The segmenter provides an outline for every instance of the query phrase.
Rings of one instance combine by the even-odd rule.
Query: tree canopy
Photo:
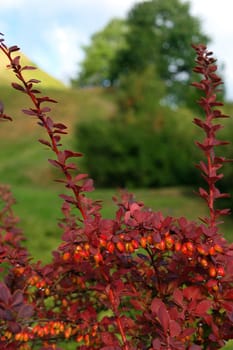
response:
[[[201,30],[201,24],[199,18],[195,17],[190,14],[190,3],[179,0],[150,0],[138,3],[132,7],[125,21],[116,19],[111,21],[103,30],[93,35],[91,41],[90,45],[84,47],[85,57],[81,65],[81,70],[78,78],[72,84],[81,86],[98,85],[115,85],[120,86],[122,78],[126,77],[130,74],[139,75],[143,73],[149,66],[153,65],[156,73],[156,79],[161,79],[166,86],[165,99],[169,104],[187,104],[187,100],[193,100],[187,93],[187,85],[191,80],[194,57],[194,52],[191,47],[191,44],[204,43],[208,43],[209,39]]]
[[[125,21],[118,19],[112,19],[107,25],[104,29],[92,35],[90,44],[83,47],[85,55],[85,59],[81,62],[80,73],[78,77],[72,80],[72,84],[75,86],[94,86],[98,85],[105,86],[110,84],[110,73],[111,63],[117,52],[125,46],[125,36],[127,29]]]
[[[190,14],[190,5],[179,0],[152,0],[138,3],[128,13],[127,24],[129,29],[125,36],[126,46],[117,52],[111,65],[111,82],[117,81],[122,75],[126,75],[132,71],[140,73],[146,67],[151,64],[155,65],[156,70],[162,80],[166,83],[167,91],[167,97],[175,104],[182,102],[186,97],[187,83],[189,83],[192,72],[194,57],[194,53],[191,47],[191,43],[207,43],[209,40],[207,36],[202,33],[199,19]]]

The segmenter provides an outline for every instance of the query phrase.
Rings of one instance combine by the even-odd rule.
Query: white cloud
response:
[[[233,99],[233,72],[232,68],[233,56],[233,48],[231,44],[233,35],[232,19],[233,3],[228,0],[215,1],[211,0],[191,0],[191,12],[202,20],[202,26],[204,30],[210,37],[212,41],[209,45],[209,49],[214,51],[214,56],[217,58],[220,65],[224,62],[225,82],[227,89],[227,94],[229,98]]]
[[[80,45],[87,43],[91,35],[97,31],[101,30],[113,17],[125,17],[134,4],[146,0],[42,0],[38,1],[34,0],[0,0],[0,32],[4,32],[7,43],[11,45],[16,44],[20,46],[25,53],[35,61],[37,65],[46,70],[51,74],[63,80],[67,80],[72,75],[76,73],[78,68],[77,66],[82,58],[82,51]],[[233,33],[232,18],[233,6],[233,2],[229,0],[214,1],[212,0],[189,0],[192,14],[202,19],[202,24],[203,30],[214,40],[209,47],[213,51],[220,63],[225,62],[226,84],[228,88],[228,94],[233,99],[233,71],[232,67],[233,57],[233,48],[231,44]],[[188,0],[181,0],[185,2]]]
[[[74,28],[73,26],[63,26],[55,25],[50,32],[50,34],[47,38],[49,45],[53,45],[54,55],[56,55],[56,59],[57,69],[55,73],[56,77],[66,82],[68,82],[70,78],[77,74],[78,66],[78,62],[80,62],[83,57],[82,52],[78,45],[86,44],[88,40],[88,36]]]
[[[28,0],[0,0],[0,5],[1,11],[5,10],[5,9],[9,10],[7,9],[18,9],[22,7],[22,6],[27,4],[28,1],[28,5],[29,4]]]

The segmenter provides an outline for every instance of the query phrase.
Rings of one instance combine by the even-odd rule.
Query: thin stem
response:
[[[128,343],[124,330],[120,317],[119,317],[117,308],[115,304],[115,298],[113,290],[110,287],[108,291],[108,295],[112,308],[112,310],[115,315],[117,326],[119,330],[122,339],[123,345],[123,350],[130,350],[129,346],[126,344]]]
[[[56,154],[58,160],[59,151],[56,140],[52,131],[45,118],[45,114],[42,114],[40,107],[40,103],[36,96],[35,95],[31,90],[29,86],[21,72],[20,66],[15,65],[13,60],[11,56],[11,53],[5,45],[1,45],[0,47],[2,51],[8,58],[18,79],[21,81],[25,89],[26,94],[28,95],[32,102],[35,107],[35,113],[37,117],[42,123],[43,127],[45,128],[50,139],[52,145],[51,147],[52,151]],[[80,198],[80,194],[77,188],[71,188],[75,197],[76,201],[76,206],[80,212],[84,220],[87,219],[87,215],[83,207],[82,206]],[[71,180],[72,178],[71,174],[65,168],[63,165],[62,170],[67,180]]]

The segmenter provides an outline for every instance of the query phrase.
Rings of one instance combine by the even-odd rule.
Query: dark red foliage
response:
[[[4,281],[0,283],[0,349],[17,350],[39,349],[44,350],[59,350],[61,341],[74,341],[78,350],[185,350],[218,349],[229,339],[233,338],[233,248],[218,231],[218,218],[228,211],[215,209],[215,200],[226,196],[215,185],[223,176],[219,171],[227,159],[215,156],[215,147],[226,144],[215,137],[222,125],[214,123],[215,119],[227,117],[215,108],[221,105],[216,96],[217,88],[222,82],[216,74],[216,66],[210,52],[202,45],[196,46],[197,64],[195,71],[203,76],[202,81],[193,84],[204,93],[199,102],[204,111],[205,119],[195,118],[194,123],[204,131],[205,139],[197,144],[204,154],[206,162],[202,161],[198,165],[207,184],[207,189],[199,188],[199,194],[206,202],[209,209],[209,216],[202,219],[202,223],[189,221],[185,218],[164,217],[161,213],[146,209],[142,202],[136,202],[133,195],[123,192],[119,201],[115,199],[118,207],[113,220],[102,218],[100,202],[89,199],[85,193],[93,190],[93,183],[87,174],[80,174],[76,165],[70,158],[79,158],[83,154],[62,149],[61,136],[66,133],[66,126],[53,121],[49,115],[50,109],[46,104],[57,102],[47,96],[37,97],[39,91],[33,87],[40,82],[32,78],[26,82],[23,72],[34,67],[21,66],[19,56],[14,57],[17,46],[8,48],[1,38],[0,48],[9,60],[8,67],[13,70],[19,82],[11,85],[16,89],[27,94],[33,104],[32,108],[23,110],[25,114],[36,119],[39,125],[45,129],[47,137],[38,141],[53,151],[54,157],[48,161],[61,171],[62,176],[58,180],[71,192],[60,196],[64,201],[62,207],[63,219],[58,222],[63,231],[61,244],[53,253],[53,259],[50,264],[32,263],[26,250],[21,245],[23,236],[17,225],[12,209],[13,200],[7,187],[0,187],[0,194],[4,204],[1,212],[0,241],[0,259]],[[10,118],[3,114],[3,104],[0,104],[0,116],[4,119]]]

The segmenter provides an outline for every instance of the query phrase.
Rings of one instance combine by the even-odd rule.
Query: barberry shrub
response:
[[[76,163],[70,158],[79,158],[82,154],[62,148],[61,135],[66,133],[66,125],[51,120],[48,104],[56,102],[48,96],[42,96],[35,86],[40,81],[33,79],[25,80],[23,71],[35,68],[21,65],[17,46],[7,47],[2,38],[0,48],[9,60],[8,68],[12,69],[19,82],[11,83],[13,87],[28,96],[34,106],[23,111],[29,118],[35,118],[40,126],[46,130],[47,138],[38,141],[53,151],[54,157],[48,161],[63,174],[57,181],[62,183],[71,194],[60,194],[64,201],[62,207],[63,217],[59,224],[63,231],[60,245],[53,253],[52,262],[44,266],[41,262],[34,263],[26,249],[22,244],[23,237],[12,210],[14,200],[8,187],[2,185],[0,192],[2,201],[0,235],[0,257],[3,280],[0,284],[0,349],[14,350],[19,349],[59,350],[63,342],[74,342],[74,348],[82,350],[183,350],[220,349],[233,334],[233,248],[220,233],[219,224],[220,216],[228,214],[228,210],[219,210],[215,208],[216,199],[227,196],[218,190],[216,184],[223,175],[219,172],[226,159],[215,155],[215,148],[226,143],[217,139],[217,132],[222,126],[214,121],[227,117],[217,108],[223,104],[217,100],[217,91],[222,82],[215,72],[217,68],[211,54],[204,45],[195,46],[197,57],[195,71],[203,76],[201,81],[193,84],[204,93],[199,102],[204,112],[204,117],[193,122],[204,131],[204,140],[197,143],[205,158],[198,165],[208,186],[199,189],[200,196],[204,199],[210,214],[196,223],[185,218],[164,217],[162,213],[147,209],[130,194],[122,193],[120,200],[115,199],[118,207],[114,219],[103,219],[100,212],[100,203],[93,201],[84,194],[93,190],[93,181],[85,174],[79,173]],[[11,119],[1,107],[0,119]]]

